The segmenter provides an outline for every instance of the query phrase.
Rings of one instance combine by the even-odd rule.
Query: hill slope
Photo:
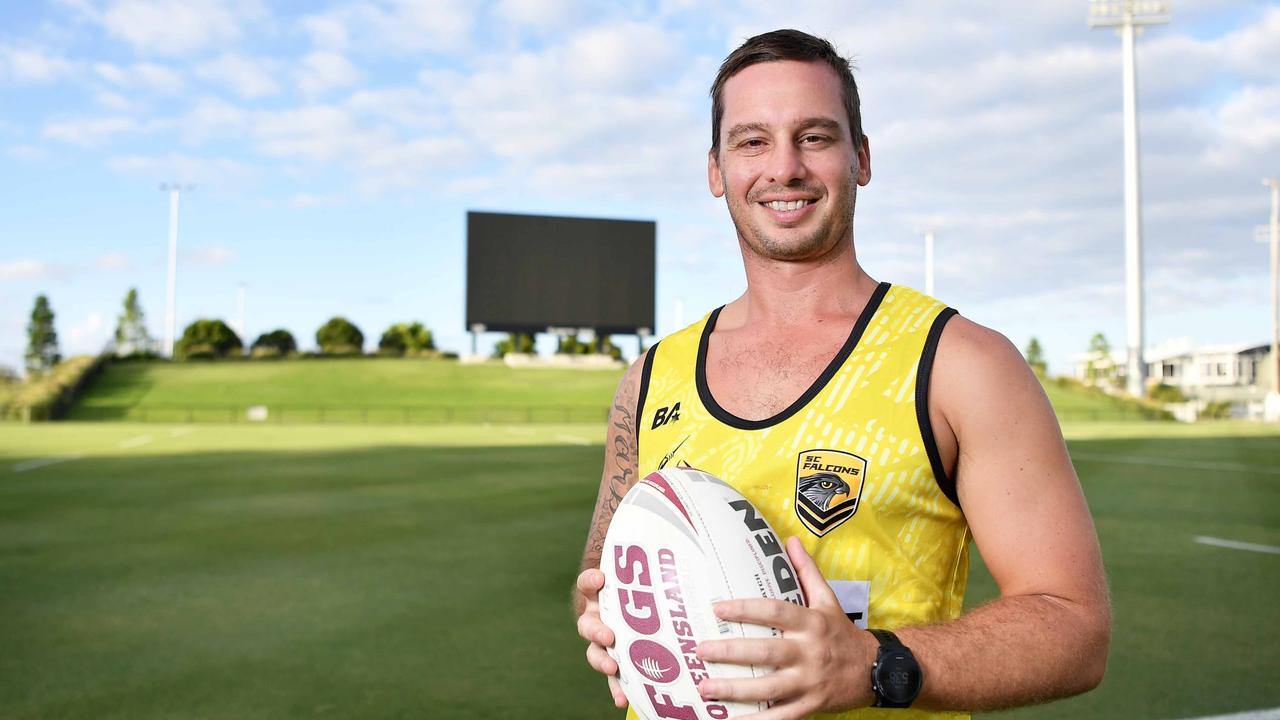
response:
[[[500,364],[466,365],[439,360],[369,358],[246,362],[118,363],[109,365],[71,413],[71,419],[198,420],[243,420],[247,406],[266,405],[272,421],[472,422],[602,422],[622,372],[548,369],[512,369]],[[1044,387],[1060,418],[1067,421],[1150,419],[1152,411],[1139,403],[1103,394],[1068,381],[1048,381]]]

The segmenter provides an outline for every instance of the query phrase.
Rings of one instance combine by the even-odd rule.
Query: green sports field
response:
[[[602,425],[466,426],[270,426],[62,423],[0,427],[0,718],[266,718],[295,717],[612,718],[605,690],[585,665],[566,603],[597,483]],[[1091,424],[1066,428],[1098,524],[1116,601],[1115,636],[1109,672],[1102,688],[1082,698],[1014,713],[1017,717],[1177,718],[1280,706],[1280,629],[1275,608],[1280,588],[1280,556],[1200,544],[1197,535],[1280,546],[1280,432],[1254,425]],[[992,597],[995,588],[978,562],[970,586],[970,604]]]

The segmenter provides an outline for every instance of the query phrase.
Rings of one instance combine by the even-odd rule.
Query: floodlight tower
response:
[[[1091,27],[1117,27],[1122,40],[1124,99],[1124,149],[1126,292],[1128,356],[1127,363],[1127,390],[1132,396],[1144,395],[1146,370],[1143,358],[1144,338],[1139,160],[1137,119],[1135,37],[1141,26],[1169,23],[1168,3],[1158,0],[1091,0],[1089,23]]]
[[[1271,325],[1272,333],[1270,353],[1271,365],[1271,392],[1280,396],[1280,178],[1265,178],[1262,182],[1270,191],[1271,207],[1269,229],[1272,295],[1271,312]]]
[[[176,288],[177,237],[178,219],[179,195],[181,191],[193,189],[191,185],[183,185],[179,183],[164,183],[160,185],[161,191],[169,193],[170,201],[168,270],[164,353],[172,359],[176,333],[176,308],[175,304]]]

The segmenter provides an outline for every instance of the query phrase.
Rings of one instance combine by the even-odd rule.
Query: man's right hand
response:
[[[604,574],[599,569],[586,569],[577,577],[576,588],[585,602],[582,613],[578,616],[577,627],[579,635],[589,643],[586,653],[587,661],[592,668],[607,676],[608,685],[616,707],[625,708],[628,703],[617,678],[618,665],[608,654],[606,649],[613,646],[615,639],[614,634],[602,621],[599,614],[598,594],[605,584]]]

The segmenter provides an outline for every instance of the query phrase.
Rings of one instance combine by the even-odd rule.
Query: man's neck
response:
[[[855,317],[860,313],[876,286],[876,282],[859,266],[851,237],[820,257],[803,261],[781,261],[761,257],[743,246],[742,250],[747,282],[747,291],[727,306],[722,313],[718,326],[728,329],[744,326],[762,328],[818,323],[828,320]]]

